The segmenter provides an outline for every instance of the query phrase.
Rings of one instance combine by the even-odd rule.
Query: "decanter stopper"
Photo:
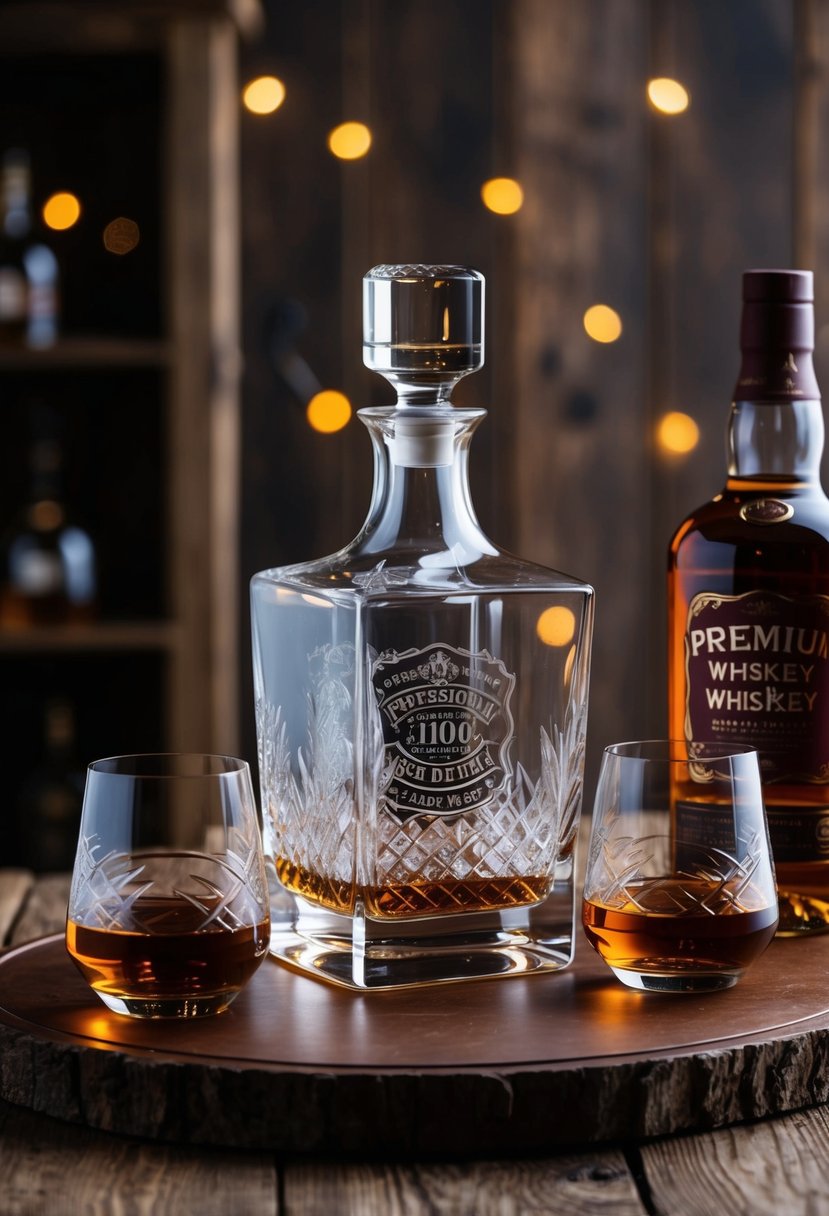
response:
[[[423,265],[380,265],[368,272],[363,279],[364,364],[390,381],[398,391],[398,406],[446,404],[458,379],[484,366],[483,312],[484,306],[484,278],[477,270],[459,266]]]

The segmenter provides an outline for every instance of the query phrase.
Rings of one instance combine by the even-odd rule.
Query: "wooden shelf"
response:
[[[125,5],[117,0],[69,0],[40,4],[26,1],[0,11],[0,61],[35,50],[59,57],[58,72],[71,77],[75,65],[62,63],[69,51],[100,60],[102,80],[120,79],[117,56],[126,56],[124,70],[136,73],[131,105],[139,106],[156,137],[140,154],[158,168],[157,193],[149,192],[154,271],[140,283],[148,307],[133,314],[120,298],[131,282],[104,273],[101,303],[77,308],[75,328],[45,350],[0,349],[0,381],[7,406],[0,414],[21,431],[30,402],[69,381],[60,401],[80,404],[68,424],[67,462],[77,453],[85,518],[94,518],[101,566],[110,600],[133,619],[95,621],[83,627],[44,627],[0,630],[3,690],[0,718],[32,764],[42,717],[37,707],[56,690],[78,705],[79,750],[93,755],[131,750],[133,737],[149,741],[142,750],[239,752],[239,571],[238,548],[240,357],[238,38],[244,15],[257,15],[257,0],[142,0]],[[88,677],[114,689],[123,669],[135,684],[130,714],[108,715]],[[122,548],[113,562],[119,510],[139,525],[146,510],[147,532],[132,528],[142,547],[132,569]],[[49,90],[41,96],[31,82],[32,163],[36,163],[38,121],[44,145],[50,129]],[[124,166],[100,162],[100,189],[107,198]],[[95,266],[81,259],[74,263],[89,292],[95,292]],[[32,82],[53,72],[47,61],[32,55]],[[83,107],[98,104],[83,93],[73,122],[83,138]],[[143,428],[132,460],[131,425]],[[163,317],[163,336],[153,336],[156,315]],[[65,264],[69,284],[72,250],[66,245]],[[165,619],[147,615],[163,602]],[[146,580],[133,597],[131,579]]]
[[[64,337],[51,347],[40,349],[0,349],[0,371],[22,371],[82,369],[87,370],[119,368],[167,368],[171,362],[171,346],[163,340],[97,337]]]
[[[157,651],[170,651],[175,649],[180,639],[180,631],[174,623],[166,621],[127,621],[123,622],[98,622],[82,626],[53,626],[29,627],[18,630],[0,630],[0,654],[30,653],[105,652],[146,650]]]
[[[3,55],[88,53],[92,50],[101,53],[131,52],[137,49],[153,49],[163,40],[172,22],[192,20],[232,22],[241,36],[253,37],[261,30],[264,19],[261,0],[132,0],[127,4],[113,0],[73,0],[72,5],[54,0],[27,0],[4,5],[0,17],[0,45]]]

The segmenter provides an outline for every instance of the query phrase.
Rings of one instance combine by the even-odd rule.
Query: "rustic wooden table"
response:
[[[712,1132],[563,1152],[543,1159],[414,1163],[290,1162],[265,1153],[179,1146],[120,1137],[61,1122],[0,1100],[0,1211],[5,1216],[74,1216],[84,1213],[256,1216],[273,1213],[282,1216],[435,1216],[508,1216],[533,1213],[602,1214],[606,1216],[713,1216],[727,1210],[730,1216],[818,1216],[829,1211],[829,1112],[824,1106]],[[0,942],[6,947],[55,932],[63,926],[69,879],[0,869]]]

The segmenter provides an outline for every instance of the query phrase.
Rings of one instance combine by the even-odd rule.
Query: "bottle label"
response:
[[[693,741],[716,741],[754,746],[759,752],[763,783],[798,782],[829,784],[829,595],[791,597],[765,591],[750,591],[738,596],[702,591],[689,604],[685,641],[686,671],[686,739]]]
[[[766,803],[765,809],[774,862],[778,864],[829,860],[829,805],[808,806]],[[698,861],[702,850],[711,849],[734,856],[738,867],[746,871],[745,859],[737,856],[734,809],[731,805],[677,800],[675,811],[676,819],[675,866],[689,868]]]
[[[482,809],[505,787],[512,773],[507,750],[514,734],[510,703],[516,678],[500,662],[485,651],[474,653],[437,643],[422,649],[383,652],[374,662],[371,675],[382,725],[385,759],[382,789],[384,804],[403,820],[413,815],[452,816]]]
[[[58,594],[64,589],[64,570],[59,553],[35,548],[21,554],[14,567],[13,574],[15,589],[27,596],[35,597]]]
[[[829,806],[777,805],[767,803],[766,810],[775,863],[829,860]]]
[[[756,809],[758,817],[762,817],[762,804],[758,801],[756,808],[747,805],[744,814],[740,813],[739,794],[735,788],[735,801],[712,802],[703,800],[678,799],[674,807],[675,819],[672,860],[676,870],[695,875],[708,871],[717,874],[722,886],[732,883],[731,894],[746,910],[775,902],[775,889],[771,879],[770,853],[766,836],[753,829],[755,818],[749,811]]]
[[[27,285],[23,273],[12,267],[0,267],[0,323],[9,323],[24,322],[27,314]]]
[[[736,848],[735,818],[733,804],[685,800],[677,800],[675,807],[676,827],[674,846],[674,865],[677,869],[690,868],[700,860],[700,853],[706,849],[715,849],[722,854],[734,855]]]

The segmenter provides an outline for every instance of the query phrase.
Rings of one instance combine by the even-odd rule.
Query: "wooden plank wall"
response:
[[[741,271],[750,266],[792,265],[794,237],[795,156],[792,139],[797,76],[804,74],[795,50],[795,7],[789,0],[657,0],[648,7],[623,0],[589,0],[575,7],[565,0],[517,0],[512,4],[515,99],[514,141],[527,200],[519,218],[515,360],[520,435],[513,470],[520,549],[525,554],[588,578],[598,590],[592,683],[587,805],[602,747],[614,740],[665,732],[665,553],[672,530],[690,510],[719,491],[725,478],[725,427],[736,370]],[[667,410],[687,411],[701,426],[699,447],[687,457],[665,457],[654,440],[657,420]],[[646,81],[661,75],[677,77],[691,91],[691,107],[680,117],[659,116],[645,101]],[[584,309],[597,300],[616,307],[625,325],[622,339],[608,348],[588,341],[581,326]]]
[[[258,239],[249,248],[245,271],[262,284],[261,248],[273,250],[267,274],[298,293],[307,291],[314,311],[304,345],[356,404],[388,401],[391,393],[360,367],[360,276],[374,262],[448,259],[480,266],[488,278],[487,367],[458,393],[463,404],[486,405],[490,414],[471,449],[474,499],[485,528],[502,546],[591,581],[598,592],[590,721],[588,801],[602,747],[615,740],[665,731],[665,549],[675,524],[719,489],[725,477],[725,430],[738,353],[741,271],[751,265],[813,265],[817,272],[818,371],[829,384],[829,209],[819,205],[829,185],[829,0],[313,0],[270,34],[287,51],[304,108],[304,144],[285,114],[282,180],[270,164],[272,194],[281,180],[291,196],[277,231],[266,220],[269,197],[250,158],[245,164],[259,218],[248,211]],[[267,444],[251,451],[246,437],[246,558],[254,549],[270,562],[318,555],[347,541],[363,519],[371,490],[367,439],[357,422],[336,437],[308,435],[293,406],[277,426],[271,400],[265,407],[248,399],[248,416],[262,438],[262,412],[271,410]],[[364,117],[374,132],[372,152],[364,161],[332,165],[302,152],[314,122],[315,139],[342,117]],[[699,447],[683,459],[661,455],[653,434],[659,416],[670,408],[688,411],[701,430]],[[525,207],[515,217],[494,217],[481,206],[478,190],[485,177],[516,175],[524,187]],[[649,76],[674,74],[692,93],[690,109],[680,117],[658,115],[646,103]],[[621,341],[607,347],[589,341],[581,317],[597,301],[613,305],[625,325]],[[242,560],[246,574],[267,562]],[[265,384],[250,352],[250,373]],[[297,492],[286,496],[283,469]],[[313,110],[306,92],[320,90]]]
[[[518,219],[515,325],[516,443],[511,478],[517,506],[517,547],[523,555],[588,580],[597,590],[597,608],[589,730],[592,773],[600,747],[618,737],[639,737],[645,728],[642,671],[655,606],[649,580],[648,557],[652,528],[647,490],[649,457],[645,440],[650,410],[646,391],[647,245],[646,218],[647,152],[643,91],[647,70],[647,9],[623,0],[592,0],[575,6],[564,0],[517,0],[512,7],[515,162],[526,200]],[[611,345],[598,345],[586,337],[582,321],[586,307],[599,302],[613,306],[623,319],[623,338]]]
[[[238,748],[238,603],[239,401],[240,355],[237,333],[239,306],[238,253],[236,31],[228,22],[208,21],[174,24],[166,45],[168,206],[167,255],[172,285],[166,302],[175,353],[171,374],[171,404],[167,425],[167,494],[170,520],[167,576],[172,612],[178,626],[177,643],[170,660],[166,737],[171,750],[213,751],[234,754]]]
[[[816,369],[825,397],[829,399],[829,210],[824,201],[829,190],[829,12],[827,0],[803,0],[795,9],[797,21],[795,164],[796,173],[794,194],[796,223],[794,245],[799,264],[816,268]],[[824,488],[829,487],[829,444],[824,451],[822,477]]]

